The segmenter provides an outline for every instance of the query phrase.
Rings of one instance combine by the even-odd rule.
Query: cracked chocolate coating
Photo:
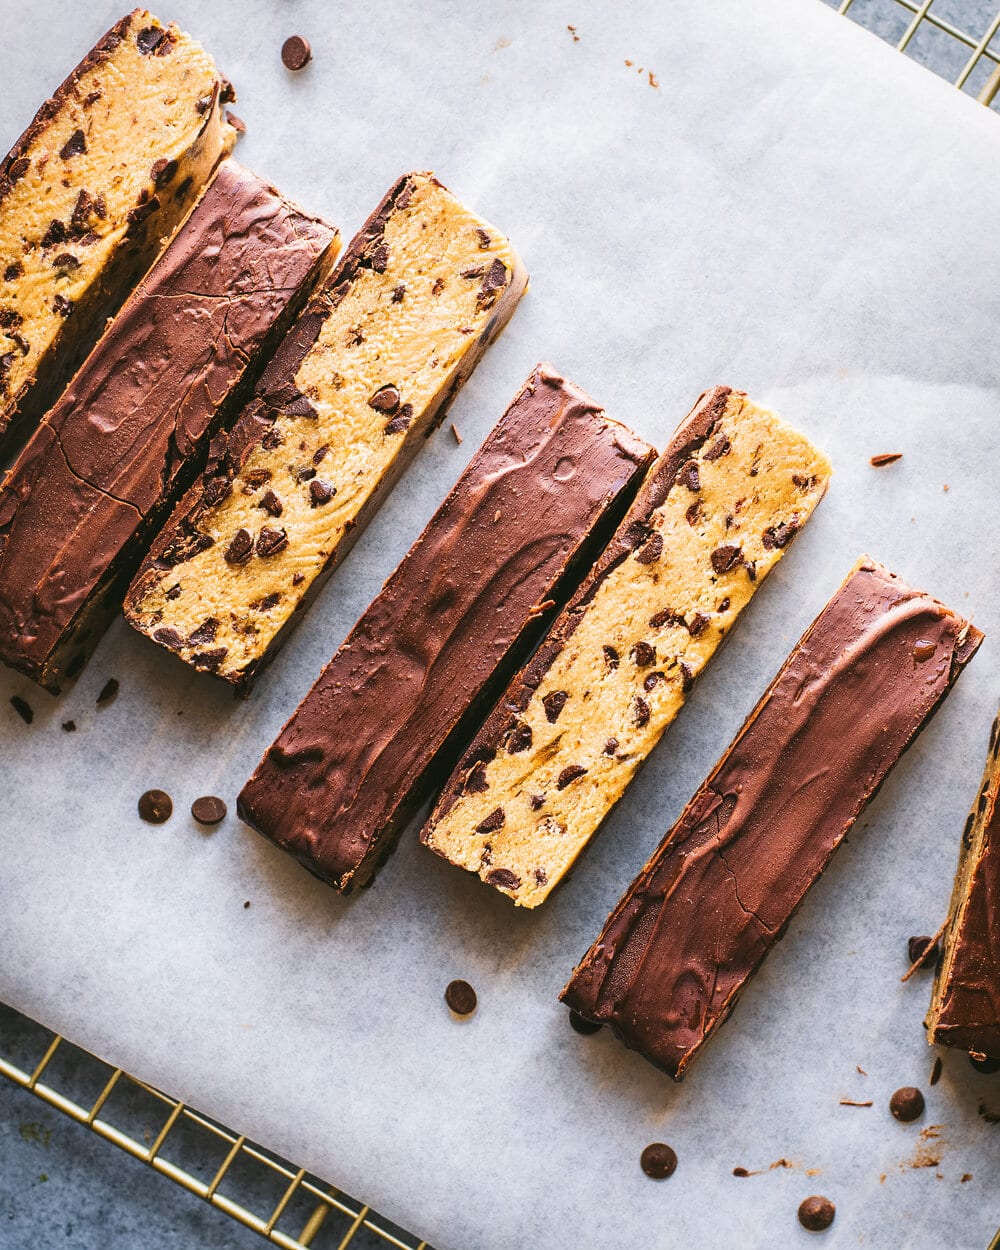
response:
[[[591,1020],[610,1024],[618,1037],[677,1081],[708,1038],[729,1014],[747,982],[782,935],[798,906],[870,799],[937,707],[981,642],[981,633],[950,610],[868,559],[861,560],[794,650],[726,753],[615,909],[560,996],[571,1008]]]
[[[36,432],[0,487],[0,658],[52,690],[77,673],[100,636],[107,615],[169,505],[188,484],[215,428],[234,414],[242,383],[252,381],[258,360],[301,303],[337,232],[297,209],[255,175],[226,160],[196,209],[106,332],[59,401]]]
[[[929,1042],[963,1048],[975,1056],[1000,1059],[1000,853],[1000,719],[993,724],[983,779],[964,831],[940,965],[937,972],[927,1025]]]
[[[405,819],[431,783],[452,766],[480,712],[551,617],[537,607],[548,599],[565,600],[582,573],[581,565],[623,513],[652,457],[652,449],[602,412],[581,390],[540,365],[472,460],[455,487],[279,735],[239,797],[240,816],[339,890],[364,882],[391,847]]]

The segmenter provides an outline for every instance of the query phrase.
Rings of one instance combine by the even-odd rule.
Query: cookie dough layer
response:
[[[653,450],[603,413],[580,389],[540,365],[472,460],[459,481],[280,734],[239,796],[240,817],[342,892],[364,883],[390,852],[403,825],[432,784],[451,768],[485,708],[544,629],[549,607],[564,601],[635,493]]]
[[[247,690],[381,502],[516,307],[528,278],[505,236],[461,205],[432,175],[417,173],[401,177],[357,236],[323,292],[310,303],[259,384],[256,396],[226,442],[218,445],[200,482],[178,506],[126,597],[126,617],[132,625],[194,664]]]
[[[449,782],[420,837],[432,850],[529,908],[540,905],[563,879],[681,708],[692,683],[711,658],[753,594],[826,492],[830,464],[806,439],[739,392],[721,386],[702,397],[675,434],[604,556],[555,624],[537,654],[506,692]]]
[[[808,892],[898,760],[931,717],[983,640],[979,631],[948,608],[864,557],[802,638],[719,763],[619,903],[560,997],[591,1022],[609,1023],[621,1041],[678,1080],[712,1034],[730,1014],[744,988],[781,936]]]
[[[1000,719],[992,726],[986,767],[977,800],[966,822],[943,947],[943,955],[936,976],[927,1023],[929,1043],[963,1048],[978,1058],[1000,1059],[1000,917],[996,911],[1000,902]]]
[[[0,658],[52,691],[77,673],[96,644],[150,540],[180,492],[190,484],[214,431],[235,415],[262,362],[303,303],[315,279],[326,271],[326,255],[338,238],[335,230],[298,209],[255,175],[227,159],[191,215],[119,313],[54,408],[37,429],[0,488]]]
[[[237,134],[223,116],[223,104],[235,96],[206,51],[175,27],[138,8],[109,31],[43,107],[0,166],[0,453],[36,424],[83,356],[197,198],[221,158],[231,151]]]

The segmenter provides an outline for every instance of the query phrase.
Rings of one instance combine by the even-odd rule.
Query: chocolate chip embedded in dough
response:
[[[504,826],[505,820],[505,813],[503,807],[498,807],[485,818],[476,828],[477,833],[485,834],[494,832]]]
[[[83,129],[77,129],[70,136],[61,149],[59,154],[61,159],[65,161],[77,156],[87,153],[87,147]]]
[[[727,572],[742,562],[742,551],[740,547],[733,545],[722,545],[713,550],[710,558],[713,569],[718,575]]]
[[[649,705],[642,697],[638,696],[634,699],[633,712],[633,720],[636,726],[641,728],[648,724],[651,714]]]
[[[507,740],[507,752],[511,755],[525,751],[531,747],[533,739],[532,731],[529,725],[522,721],[517,721]]]
[[[655,649],[648,641],[640,640],[633,645],[630,652],[630,656],[637,667],[647,667],[654,663],[656,659],[656,653]]]
[[[652,564],[659,559],[663,549],[663,537],[659,532],[655,532],[647,540],[635,556],[637,563],[644,565]]]
[[[310,482],[309,490],[311,507],[315,508],[324,505],[330,501],[336,493],[336,488],[330,483],[321,479],[317,479]]]
[[[258,503],[258,507],[264,510],[271,516],[276,518],[281,516],[283,511],[283,505],[281,499],[273,490],[268,490]]]
[[[239,528],[234,535],[224,554],[225,561],[232,565],[243,565],[249,561],[253,553],[254,543],[251,535],[245,528]]]
[[[401,398],[399,391],[393,384],[387,384],[375,391],[368,401],[368,406],[379,412],[386,414],[391,414],[396,412],[400,406]]]
[[[521,880],[513,871],[503,868],[492,869],[486,879],[486,883],[494,886],[513,890],[518,888],[521,884]]]
[[[542,701],[548,723],[555,723],[569,698],[567,691],[553,691],[544,697]]]
[[[287,533],[284,529],[278,530],[265,527],[260,532],[256,545],[256,553],[259,557],[268,558],[275,556],[289,545]]]
[[[482,793],[487,791],[489,787],[486,771],[486,764],[482,761],[478,761],[467,775],[463,788],[466,793]]]
[[[574,764],[566,767],[560,772],[557,782],[557,788],[562,791],[575,780],[587,773],[588,769],[578,764]]]

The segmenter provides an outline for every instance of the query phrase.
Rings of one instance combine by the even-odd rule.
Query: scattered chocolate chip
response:
[[[277,592],[273,592],[250,605],[253,610],[264,612],[268,612],[278,605],[281,600],[281,595]]]
[[[292,581],[294,586],[301,585],[305,579],[304,574],[300,572],[293,573]]]
[[[383,431],[388,434],[392,434],[405,431],[410,425],[413,415],[413,408],[412,404],[408,403],[401,407],[399,411],[385,426]]]
[[[835,1215],[835,1205],[824,1196],[814,1195],[803,1200],[798,1209],[798,1218],[801,1225],[809,1231],[818,1232],[824,1231],[830,1227],[834,1221]]]
[[[268,558],[275,556],[288,546],[288,537],[285,529],[277,530],[266,527],[261,529],[256,545],[256,553],[259,557]]]
[[[932,1068],[929,1080],[929,1083],[932,1087],[936,1085],[940,1079],[943,1069],[943,1061],[940,1056],[936,1056]]]
[[[249,909],[251,905],[251,904],[250,900],[246,900],[243,905],[244,910],[245,909]]]
[[[252,494],[270,481],[272,476],[271,471],[264,468],[258,468],[246,472],[243,477],[244,484],[242,492],[246,495]]]
[[[68,318],[71,314],[73,310],[73,305],[71,301],[61,294],[57,294],[54,298],[52,308],[56,313],[64,318]]]
[[[434,282],[431,289],[431,293],[434,297],[438,295],[444,290],[445,284],[444,280],[440,277],[437,277]]]
[[[649,704],[641,697],[636,696],[634,703],[633,714],[633,719],[636,726],[642,728],[648,723],[651,715]]]
[[[619,666],[620,658],[619,653],[615,647],[608,645],[604,645],[602,649],[604,657],[610,669],[615,669]]]
[[[569,698],[567,691],[554,691],[545,696],[542,701],[546,717],[549,723],[555,723]]]
[[[315,467],[311,466],[312,465],[295,469],[290,465],[290,469],[296,481],[301,484],[313,479],[317,476]]]
[[[40,242],[41,249],[47,249],[57,244],[65,242],[68,236],[67,230],[64,224],[58,220],[52,220]]]
[[[486,879],[487,884],[502,888],[514,890],[520,886],[521,882],[519,877],[511,870],[502,868],[491,870]]]
[[[646,1175],[653,1179],[665,1179],[672,1176],[677,1166],[678,1161],[676,1153],[670,1146],[663,1143],[652,1143],[643,1150],[640,1159],[641,1168]]]
[[[682,485],[692,492],[697,492],[701,490],[699,466],[695,460],[689,460],[678,472],[676,480]]]
[[[754,1174],[744,1167],[738,1166],[732,1169],[732,1176],[740,1178],[746,1178]]]
[[[189,635],[188,642],[189,646],[205,646],[215,641],[219,623],[215,617],[208,617]]]
[[[221,647],[213,650],[196,653],[192,658],[194,664],[197,668],[212,672],[216,672],[228,653],[228,648]]]
[[[75,156],[81,155],[87,152],[86,140],[82,129],[77,129],[70,136],[60,151],[60,158],[65,161]]]
[[[273,517],[281,517],[283,510],[283,505],[278,495],[272,490],[268,490],[257,505]]]
[[[604,755],[613,756],[619,747],[619,741],[613,737],[607,739],[602,752]]]
[[[224,554],[225,561],[232,565],[243,565],[249,561],[253,553],[254,543],[251,535],[245,528],[239,528],[233,537]]]
[[[922,968],[931,969],[937,966],[940,954],[938,943],[932,938],[928,936],[915,936],[908,939],[907,947],[910,966],[916,965]]]
[[[656,653],[655,649],[648,641],[640,640],[634,644],[630,651],[630,657],[637,667],[647,667],[654,663],[656,659]]]
[[[394,289],[392,293],[391,300],[392,303],[397,304],[401,303],[404,298],[406,289],[405,284],[399,283]]]
[[[496,807],[476,828],[476,832],[482,834],[494,832],[502,827],[505,822],[505,813],[503,807]]]
[[[112,677],[108,679],[100,691],[97,697],[96,704],[99,708],[107,706],[115,700],[119,692],[120,684],[118,680]]]
[[[1000,1071],[1000,1060],[992,1057],[970,1053],[969,1060],[972,1067],[977,1071],[984,1074],[992,1074]]]
[[[687,624],[689,634],[693,637],[698,636],[710,622],[710,618],[705,614],[698,612],[693,617]]]
[[[317,466],[319,465],[329,452],[329,444],[319,447],[314,453],[312,459],[313,464]]]
[[[511,755],[525,751],[531,747],[533,739],[532,731],[529,725],[522,721],[517,721],[507,739],[507,752]]]
[[[721,600],[717,606],[717,610],[720,614],[725,612],[730,608],[731,601],[729,597],[726,597]]]
[[[766,549],[782,549],[788,545],[800,528],[796,517],[790,521],[770,527],[765,531],[762,537],[763,544]]]
[[[731,445],[730,440],[725,436],[721,436],[704,455],[705,460],[712,462],[720,458],[726,454],[731,450]]]
[[[367,402],[370,407],[379,412],[386,414],[393,414],[400,408],[401,397],[397,388],[391,384],[387,384],[376,390]]]
[[[566,766],[560,773],[557,782],[557,788],[562,791],[575,780],[587,773],[588,769],[578,764]]]
[[[192,803],[191,814],[195,821],[203,825],[212,826],[219,824],[224,820],[227,814],[227,805],[222,799],[214,796],[203,796],[198,798]]]
[[[876,467],[882,467],[897,461],[902,458],[903,453],[880,453],[882,454],[873,455],[870,459],[871,466]]]
[[[714,550],[711,554],[711,563],[714,570],[717,574],[725,573],[742,562],[742,551],[738,546],[728,545],[722,545]]]
[[[158,197],[144,198],[146,193],[142,192],[135,207],[131,209],[127,215],[127,220],[130,226],[134,227],[139,225],[159,209],[160,203]]]
[[[659,559],[663,549],[663,538],[659,532],[654,532],[635,556],[636,561],[642,565],[649,565]]]
[[[62,723],[61,727],[64,732],[71,733],[76,731],[77,727],[75,721],[71,719]]]
[[[817,484],[818,480],[817,475],[810,475],[792,474],[792,483],[801,490],[809,490]]]
[[[10,704],[25,723],[30,725],[33,722],[34,714],[32,707],[25,699],[16,695],[10,696]]]
[[[298,35],[293,35],[285,40],[281,49],[281,60],[286,69],[293,72],[301,71],[312,59],[311,46],[306,39]]]
[[[176,629],[169,627],[163,627],[153,632],[153,639],[163,645],[173,650],[180,650],[184,644],[184,640]]]
[[[477,1007],[477,996],[473,987],[466,980],[454,980],[446,987],[444,996],[449,1009],[457,1015],[462,1016],[470,1015]]]
[[[311,507],[315,508],[324,505],[330,501],[336,493],[336,488],[330,483],[321,479],[317,479],[310,482],[309,490]]]
[[[602,1028],[602,1024],[588,1019],[579,1013],[571,1009],[569,1012],[569,1021],[571,1026],[576,1033],[584,1036],[591,1035],[597,1032]]]
[[[923,1114],[925,1107],[925,1100],[920,1090],[914,1087],[903,1087],[896,1090],[892,1096],[889,1105],[891,1113],[899,1122],[912,1122]]]
[[[138,811],[141,818],[149,823],[160,824],[166,822],[172,814],[173,806],[170,796],[164,791],[157,789],[152,789],[143,793],[138,800]]]
[[[22,156],[13,162],[7,173],[7,182],[12,186],[16,184],[27,172],[30,167],[30,162],[29,158]]]
[[[530,804],[531,810],[536,811],[540,810],[544,806],[545,798],[545,794],[534,794],[530,796]]]

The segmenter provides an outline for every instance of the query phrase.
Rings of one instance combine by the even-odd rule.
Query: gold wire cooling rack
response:
[[[169,1096],[90,1055],[63,1038],[37,1026],[38,1054],[17,1064],[10,1056],[4,1018],[0,1015],[0,1075],[284,1250],[362,1250],[362,1246],[408,1250],[429,1250],[427,1243],[401,1230],[346,1194]],[[876,31],[904,53],[916,57],[987,107],[1000,106],[1000,10],[973,34],[947,16],[958,10],[981,18],[986,5],[970,0],[864,0],[825,0],[837,11]],[[86,1066],[92,1087],[86,1099],[68,1094],[65,1076],[71,1070],[79,1078],[80,1065]],[[142,1126],[134,1124],[136,1092],[147,1098]],[[206,1171],[205,1160],[214,1154],[218,1160]],[[999,1232],[988,1250],[1000,1250]]]

